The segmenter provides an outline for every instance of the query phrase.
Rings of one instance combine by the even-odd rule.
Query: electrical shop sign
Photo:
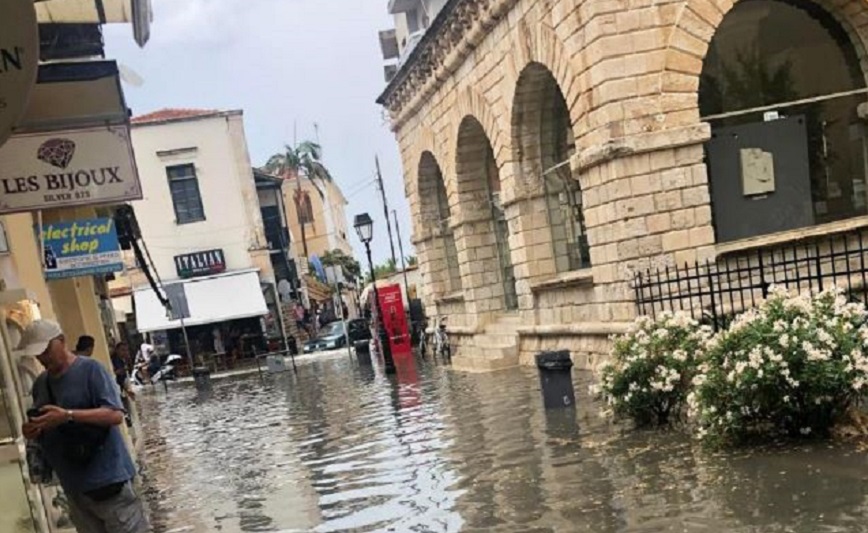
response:
[[[31,93],[36,83],[39,55],[39,43],[37,19],[33,0],[4,0],[0,9],[0,145],[9,138],[15,125],[24,113]]]
[[[15,135],[0,149],[0,214],[74,206],[112,204],[141,199],[142,192],[133,154],[128,126],[111,126],[71,131]]]
[[[102,275],[123,270],[123,259],[113,218],[98,218],[48,224],[36,229],[40,236],[43,253],[44,273],[47,280],[61,279],[81,276]]]

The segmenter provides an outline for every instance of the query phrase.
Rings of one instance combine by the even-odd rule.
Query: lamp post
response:
[[[380,349],[384,359],[385,372],[392,375],[396,371],[394,362],[391,351],[390,340],[384,326],[382,310],[379,297],[371,254],[370,245],[373,234],[373,221],[366,212],[356,216],[354,222],[354,226],[361,241],[365,246],[370,271],[373,285],[374,296],[377,314],[377,329]]]

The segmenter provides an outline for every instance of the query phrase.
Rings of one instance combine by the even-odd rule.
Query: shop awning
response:
[[[257,271],[246,271],[190,280],[182,282],[189,310],[189,318],[184,320],[185,326],[195,326],[245,318],[264,316],[268,311]],[[151,288],[141,288],[134,291],[137,327],[140,333],[181,328],[180,320],[169,320],[164,309]]]
[[[35,0],[38,23],[90,23],[95,24],[118,23],[132,23],[136,42],[141,46],[145,45],[150,36],[150,24],[152,19],[151,0]]]

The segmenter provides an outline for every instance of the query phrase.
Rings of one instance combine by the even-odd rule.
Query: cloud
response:
[[[187,46],[202,47],[227,47],[236,42],[241,35],[250,29],[245,23],[249,18],[250,13],[263,3],[259,0],[154,0],[154,27],[152,32],[154,36],[152,45],[162,47],[182,44]]]

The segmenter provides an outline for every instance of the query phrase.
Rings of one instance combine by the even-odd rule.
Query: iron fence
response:
[[[868,260],[862,231],[852,231],[786,244],[759,248],[751,251],[724,255],[716,260],[650,270],[636,274],[633,284],[638,313],[654,317],[664,311],[691,313],[694,318],[717,329],[725,328],[736,314],[759,304],[768,294],[769,288],[775,285],[798,291],[821,291],[836,285],[846,290],[851,299],[868,303]]]

